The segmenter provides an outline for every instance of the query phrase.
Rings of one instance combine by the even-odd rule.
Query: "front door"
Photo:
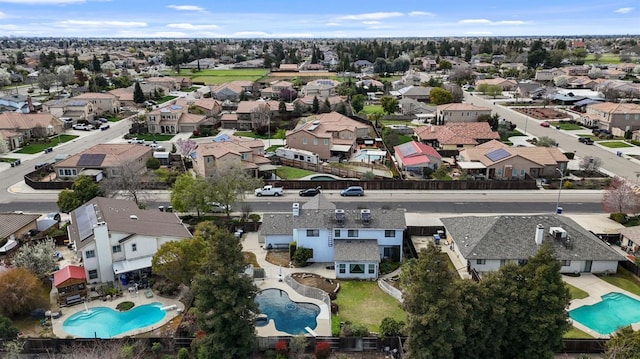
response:
[[[585,260],[585,264],[583,272],[591,272],[592,266],[592,262],[591,260],[587,260],[586,262]]]

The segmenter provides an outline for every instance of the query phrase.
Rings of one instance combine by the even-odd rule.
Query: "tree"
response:
[[[64,88],[65,87],[70,84],[73,80],[75,76],[75,68],[71,65],[64,65],[56,68],[56,71],[57,79],[61,84]]]
[[[633,214],[640,212],[640,194],[636,193],[632,184],[631,184],[625,179],[618,177],[614,177],[610,182],[608,187],[604,193],[602,203],[605,210],[612,213]]]
[[[279,99],[283,101],[291,102],[296,99],[297,99],[298,95],[297,91],[293,89],[288,88],[284,88],[280,91],[279,95]]]
[[[443,84],[442,88],[451,93],[453,102],[460,103],[464,100],[464,93],[461,87],[456,83],[450,83]]]
[[[380,330],[383,340],[384,338],[400,336],[403,329],[405,323],[401,321],[397,321],[391,317],[385,317],[382,321],[380,325]]]
[[[227,216],[230,216],[229,210],[235,203],[244,198],[245,192],[250,191],[256,188],[261,187],[263,183],[261,179],[250,176],[240,168],[231,167],[223,171],[215,171],[208,180],[211,185],[210,189],[207,195],[209,201],[218,203],[222,206],[227,209]]]
[[[557,145],[557,141],[554,139],[550,137],[546,136],[542,136],[540,137],[539,137],[537,142],[536,145],[540,147],[556,147]]]
[[[462,66],[456,68],[448,77],[449,81],[453,82],[460,85],[467,83],[472,83],[475,76],[473,70],[470,66]]]
[[[61,212],[68,213],[72,211],[93,198],[104,195],[104,192],[100,185],[93,181],[90,177],[83,175],[77,177],[72,185],[71,189],[65,189],[59,193],[57,204]]]
[[[197,340],[195,344],[198,359],[223,359],[246,358],[253,352],[255,339],[254,313],[258,313],[258,307],[255,301],[257,289],[253,283],[253,279],[247,276],[243,272],[246,265],[242,253],[242,244],[227,230],[217,228],[212,224],[208,223],[202,232],[203,238],[209,247],[204,252],[205,263],[195,282],[195,304],[198,310],[197,319],[198,324],[205,336]]]
[[[134,88],[133,99],[135,103],[140,104],[146,101],[145,96],[142,90],[139,82],[136,82]]]
[[[394,97],[390,96],[384,96],[380,98],[380,103],[384,111],[389,115],[391,115],[395,113],[399,110],[399,104],[398,100]]]
[[[180,240],[167,242],[162,245],[154,255],[152,261],[152,269],[153,273],[161,275],[174,282],[183,284],[190,287],[192,280],[200,270],[203,262],[201,255],[206,248],[206,243],[196,228],[196,230],[193,237]]]
[[[47,278],[54,269],[56,264],[55,251],[55,244],[53,240],[44,240],[34,244],[30,243],[26,244],[20,248],[18,252],[13,259],[13,263],[16,267],[23,268],[28,270],[39,278]]]
[[[631,325],[617,330],[614,335],[607,341],[606,345],[605,358],[610,359],[640,358],[640,331],[634,331]]]
[[[269,104],[265,103],[262,103],[257,106],[251,111],[251,115],[252,127],[256,133],[267,133],[271,124],[271,120],[272,114]]]
[[[597,157],[587,156],[586,156],[581,159],[579,166],[580,170],[584,172],[588,175],[590,175],[598,171],[602,163],[601,159]]]
[[[11,340],[16,339],[19,332],[18,328],[15,327],[10,319],[4,316],[0,315],[0,339],[5,340]]]
[[[48,92],[54,83],[56,79],[54,74],[53,74],[47,69],[41,69],[38,75],[37,81],[39,88]]]
[[[28,314],[34,309],[42,306],[47,303],[48,296],[43,295],[40,280],[28,270],[24,268],[12,268],[0,273],[0,293],[3,293],[0,297],[0,314],[9,317],[20,315]]]
[[[436,105],[448,104],[453,102],[453,95],[448,91],[444,89],[435,87],[437,88],[432,88],[430,92],[429,97],[430,102]]]
[[[358,113],[363,110],[365,102],[368,96],[360,94],[355,94],[351,99],[351,105],[353,109],[354,113]]]
[[[101,72],[101,67],[99,59],[97,58],[95,54],[93,55],[92,64],[92,71],[95,72]]]
[[[331,105],[328,97],[326,98],[325,99],[322,108],[322,112],[325,113],[331,112]]]
[[[124,196],[125,198],[133,200],[139,207],[143,205],[145,201],[145,186],[146,188],[145,173],[141,170],[137,170],[138,168],[137,164],[133,162],[125,162],[120,164],[120,172],[118,176],[112,176],[104,179],[101,183],[102,192],[104,196],[113,197],[120,195]],[[150,160],[154,159],[152,156]]]
[[[197,143],[195,141],[191,140],[178,139],[176,142],[177,151],[181,156],[185,157],[189,157],[197,147]]]
[[[527,56],[527,63],[528,67],[535,69],[536,68],[543,65],[547,58],[547,52],[543,45],[543,41],[539,39],[534,41],[530,47],[529,52]]]
[[[92,359],[96,358],[107,359],[125,359],[144,358],[148,357],[146,353],[147,346],[140,341],[135,341],[131,342],[125,339],[111,339],[96,342],[89,345],[85,343],[78,343],[67,347],[63,347],[62,352],[65,358],[74,359]]]
[[[405,346],[407,358],[454,358],[454,348],[464,345],[464,339],[463,324],[465,317],[452,272],[448,268],[448,256],[431,242],[426,248],[421,250],[417,259],[412,259],[402,267],[401,282],[405,289],[403,296],[405,309],[408,313],[406,328],[407,340]]]
[[[205,212],[208,208],[208,200],[205,194],[210,192],[210,187],[207,181],[203,178],[198,176],[194,178],[190,173],[186,173],[177,177],[177,178],[172,187],[170,198],[171,205],[179,212],[188,212],[194,210],[197,212],[197,216],[200,217],[201,212]]]
[[[440,60],[438,63],[438,68],[441,70],[448,70],[452,69],[452,63],[446,60]]]
[[[496,113],[496,114],[492,115],[484,114],[483,115],[479,115],[477,119],[477,122],[488,122],[490,127],[492,131],[497,131],[499,126],[500,115]]]
[[[1,67],[0,68],[0,86],[3,86],[11,84],[11,76],[9,72],[5,69]]]
[[[287,108],[286,104],[282,99],[279,103],[279,106],[278,111],[280,115],[285,115],[287,112]]]
[[[568,86],[568,78],[565,76],[558,76],[553,79],[555,86],[565,88]]]
[[[312,113],[317,114],[319,113],[320,107],[319,101],[317,97],[318,96],[314,96],[314,98],[312,104]]]

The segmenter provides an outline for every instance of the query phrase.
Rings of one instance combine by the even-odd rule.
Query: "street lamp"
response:
[[[559,207],[561,191],[563,186],[564,174],[564,170],[559,169],[561,168],[556,168],[556,172],[557,170],[561,175],[560,181],[560,185],[558,193],[557,201],[556,206],[556,214],[560,214],[562,213],[562,209],[563,208]]]

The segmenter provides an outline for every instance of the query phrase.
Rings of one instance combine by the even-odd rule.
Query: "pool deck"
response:
[[[175,305],[176,309],[166,311],[165,317],[161,320],[153,325],[126,332],[116,336],[114,338],[126,337],[140,334],[152,331],[170,322],[184,311],[184,305],[179,301],[161,297],[155,294],[150,298],[146,298],[144,290],[131,293],[125,292],[124,296],[109,301],[95,300],[87,302],[87,307],[89,310],[94,307],[107,307],[116,310],[116,306],[123,301],[129,301],[134,302],[136,307],[142,305],[157,302],[161,303],[162,307],[166,307]],[[52,327],[54,335],[59,338],[74,337],[74,336],[64,331],[62,327],[65,320],[74,314],[85,310],[84,304],[79,304],[69,307],[64,307],[60,308],[62,315],[60,318],[52,319]]]
[[[592,305],[602,301],[602,296],[612,292],[618,292],[640,301],[640,296],[634,294],[610,284],[590,273],[581,273],[580,277],[574,277],[563,275],[563,281],[588,293],[588,297],[581,299],[575,299],[570,302],[569,311],[585,305]],[[598,333],[587,327],[573,320],[573,326],[597,338],[608,338],[611,336]],[[633,330],[640,330],[640,322],[632,324]]]

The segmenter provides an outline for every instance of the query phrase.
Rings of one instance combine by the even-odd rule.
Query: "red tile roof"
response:
[[[59,285],[63,283],[69,279],[86,279],[84,268],[79,266],[68,265],[68,266],[62,268],[54,273],[54,286],[58,287]]]
[[[418,142],[413,141],[401,145],[395,146],[394,150],[402,162],[406,166],[410,166],[427,163],[439,162],[441,158],[440,154],[432,147]],[[407,149],[410,147],[414,147],[408,151],[402,149]],[[406,157],[404,153],[407,153]]]

